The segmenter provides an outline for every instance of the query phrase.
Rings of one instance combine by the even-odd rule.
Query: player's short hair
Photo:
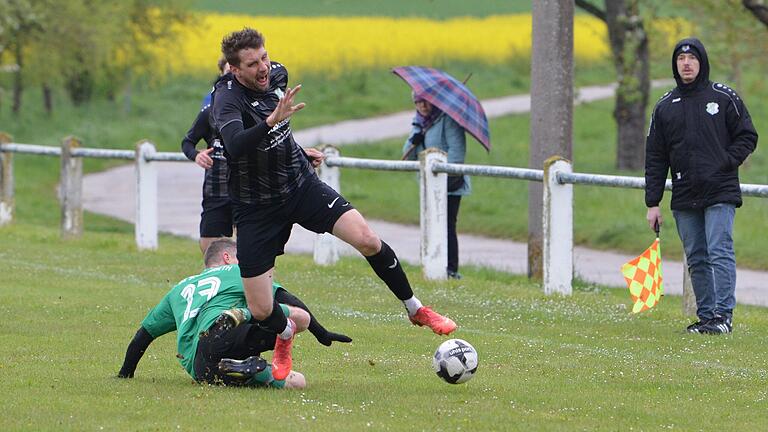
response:
[[[229,238],[220,238],[215,240],[209,245],[204,254],[204,263],[206,268],[223,264],[221,257],[222,253],[227,252],[234,256],[237,252],[237,246],[235,241]]]
[[[255,29],[246,27],[242,30],[230,33],[222,39],[221,50],[227,62],[232,66],[239,67],[240,64],[239,51],[250,48],[254,49],[258,49],[264,46],[265,40],[263,35]]]

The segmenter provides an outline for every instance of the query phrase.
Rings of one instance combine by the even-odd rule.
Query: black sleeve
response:
[[[138,363],[148,347],[154,339],[144,327],[140,327],[127,349],[125,356],[124,362],[118,374],[118,377],[123,378],[132,378]]]
[[[232,159],[237,159],[244,155],[255,153],[260,145],[266,145],[266,138],[270,128],[264,120],[245,130],[243,119],[243,113],[237,101],[237,94],[229,90],[223,85],[215,90],[213,100],[213,113],[214,125],[220,132],[225,150]]]
[[[192,161],[194,161],[198,153],[195,147],[200,140],[205,138],[210,135],[210,125],[209,121],[210,109],[210,104],[205,109],[201,110],[187,133],[181,143],[181,148],[186,157]]]
[[[226,151],[233,159],[237,159],[242,156],[248,154],[255,154],[259,147],[265,140],[270,129],[266,121],[262,121],[250,128],[244,129],[242,121],[232,121],[221,129],[222,140]]]
[[[663,138],[662,126],[659,121],[659,105],[657,104],[652,114],[648,134],[646,141],[645,158],[645,202],[647,207],[655,207],[659,205],[663,196],[668,170],[669,172],[669,156]]]
[[[732,170],[738,168],[755,149],[757,144],[758,136],[756,131],[752,123],[750,114],[742,100],[738,97],[732,98],[726,112],[726,119],[731,142],[727,149],[727,153],[729,158],[729,163],[726,169]]]

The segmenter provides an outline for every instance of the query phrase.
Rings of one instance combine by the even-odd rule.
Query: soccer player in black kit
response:
[[[222,40],[222,52],[230,65],[232,79],[219,81],[213,95],[213,116],[215,125],[221,135],[229,168],[229,196],[232,201],[234,221],[237,228],[238,259],[248,306],[254,318],[278,334],[273,359],[273,375],[280,380],[291,370],[291,351],[293,325],[276,304],[272,294],[272,275],[276,257],[282,254],[294,222],[316,233],[329,232],[357,249],[367,260],[375,272],[405,306],[410,320],[414,325],[427,326],[436,334],[447,335],[455,330],[456,325],[452,320],[437,313],[417,299],[393,250],[370,228],[361,214],[343,197],[317,177],[313,168],[323,162],[323,153],[315,149],[303,149],[295,141],[290,128],[290,116],[305,107],[304,103],[294,104],[294,98],[302,86],[288,87],[288,73],[284,66],[269,59],[262,34],[253,29],[246,28],[228,35]]]

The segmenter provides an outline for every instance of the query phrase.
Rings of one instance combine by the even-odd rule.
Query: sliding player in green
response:
[[[252,321],[248,310],[236,256],[237,251],[235,242],[227,238],[212,242],[205,254],[206,270],[197,275],[186,278],[173,287],[148,314],[128,347],[123,365],[118,377],[131,378],[143,354],[154,339],[175,330],[179,333],[177,339],[178,358],[185,369],[197,382],[243,386],[268,386],[280,388],[304,388],[305,382],[304,375],[292,370],[284,380],[276,380],[272,377],[271,368],[260,356],[262,352],[274,349],[276,334]],[[352,342],[348,336],[327,331],[310,312],[304,303],[277,284],[273,284],[273,293],[287,317],[293,321],[299,331],[309,329],[320,343],[330,346],[333,341]]]

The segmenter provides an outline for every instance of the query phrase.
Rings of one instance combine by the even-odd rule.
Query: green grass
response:
[[[123,98],[113,102],[98,98],[88,105],[77,107],[70,105],[59,91],[55,95],[56,106],[50,118],[42,111],[39,90],[33,89],[26,92],[22,113],[18,117],[11,114],[9,104],[0,104],[0,131],[11,134],[15,142],[58,146],[64,136],[75,135],[81,139],[85,147],[100,148],[133,149],[140,139],[150,139],[162,151],[180,151],[180,142],[197,113],[204,93],[211,85],[206,78],[180,77],[161,84],[142,83],[136,86],[131,96],[130,110],[126,110]],[[387,71],[356,71],[332,80],[316,75],[301,77],[296,82],[304,83],[300,98],[308,103],[308,107],[294,117],[293,126],[297,129],[354,118],[361,118],[412,108],[409,90],[401,80]],[[59,210],[52,199],[59,174],[58,158],[16,155],[14,159],[16,186],[16,209],[18,218],[49,225],[58,223]],[[459,77],[473,71],[472,87],[480,98],[526,92],[529,85],[527,62],[518,62],[499,66],[475,65],[457,63],[445,66],[447,70]],[[592,84],[610,79],[604,68],[582,66],[581,83]],[[86,172],[97,171],[124,162],[86,159],[84,167]],[[89,221],[98,217],[86,214],[86,230],[93,229]]]
[[[574,189],[575,214],[574,227],[574,240],[578,244],[600,249],[618,249],[630,255],[640,253],[654,238],[645,221],[644,192],[635,190],[576,185]],[[473,177],[473,193],[462,200],[458,226],[458,231],[527,241],[528,183],[520,180]],[[369,217],[413,224],[419,224],[418,186],[415,174],[346,169],[341,173],[341,192]],[[613,101],[604,101],[577,107],[574,111],[574,171],[579,172],[643,176],[643,171],[629,172],[615,170],[615,124],[612,119]],[[473,164],[527,167],[529,154],[529,115],[519,115],[490,120],[493,149],[489,155],[473,138],[468,137],[467,163]],[[754,222],[768,219],[768,199],[745,197],[743,207],[736,213],[735,242],[738,266],[768,269],[768,256],[764,252],[766,236],[763,224]],[[341,147],[341,156],[387,159],[399,159],[405,137],[364,146],[352,145]],[[682,253],[672,214],[669,210],[669,191],[662,203],[664,222],[662,237],[664,256],[680,260]],[[768,157],[759,145],[758,149],[741,171],[741,182],[768,184]],[[758,132],[767,127],[768,105],[762,98],[752,96],[747,101]]]
[[[530,12],[531,5],[529,1],[521,0],[506,1],[502,0],[485,0],[478,2],[468,2],[460,0],[390,0],[386,1],[366,0],[302,0],[280,1],[260,1],[258,5],[246,0],[197,0],[194,4],[195,9],[224,13],[243,13],[252,15],[285,16],[364,16],[421,17],[435,19],[444,19],[460,16],[481,16]]]
[[[408,324],[399,305],[360,259],[347,259],[332,268],[317,267],[306,257],[281,257],[278,262],[278,279],[310,304],[319,318],[331,329],[351,335],[353,344],[322,347],[309,335],[300,335],[295,346],[295,367],[306,375],[310,387],[299,392],[220,388],[195,385],[176,361],[174,337],[161,337],[148,349],[133,380],[114,379],[127,345],[145,314],[176,280],[199,270],[200,254],[192,241],[162,235],[158,252],[135,252],[131,234],[88,231],[81,240],[63,242],[55,228],[21,222],[0,230],[0,260],[4,281],[0,286],[0,380],[3,384],[1,430],[228,430],[250,428],[272,421],[289,430],[660,430],[760,430],[768,421],[766,339],[768,320],[762,308],[738,306],[734,334],[723,338],[683,334],[682,329],[689,321],[681,315],[679,298],[665,298],[656,310],[636,316],[629,314],[627,292],[580,284],[571,298],[545,297],[540,287],[522,278],[466,268],[464,280],[441,283],[421,282],[416,268],[406,267],[420,297],[454,317],[461,325],[455,336],[470,341],[479,351],[480,365],[476,378],[459,387],[442,383],[430,370],[430,355],[443,339]]]
[[[256,5],[250,0],[196,0],[192,5],[193,9],[222,13],[230,13],[269,16],[377,16],[400,17],[418,17],[434,19],[446,19],[465,16],[481,17],[504,14],[531,13],[531,2],[527,0],[486,0],[471,2],[460,0],[389,0],[385,1],[369,0],[293,0],[289,1],[263,0]],[[677,16],[688,14],[686,10],[668,2],[657,2],[654,6],[660,16]],[[577,7],[573,10],[577,14],[587,14]]]
[[[10,103],[0,103],[0,131],[11,133],[17,142],[56,145],[67,135],[79,136],[86,147],[133,149],[136,142],[145,138],[151,139],[160,149],[168,151],[179,150],[181,140],[197,114],[204,94],[210,90],[212,78],[187,76],[181,76],[162,82],[143,82],[134,86],[129,103],[125,94],[120,95],[115,102],[98,97],[86,105],[77,107],[71,105],[59,88],[54,93],[55,108],[52,115],[48,116],[43,112],[39,88],[30,88],[24,94],[23,110],[19,116],[12,115]],[[363,118],[412,108],[409,88],[402,80],[387,70],[361,70],[348,72],[334,78],[319,74],[301,74],[291,70],[291,85],[303,84],[298,99],[307,103],[307,107],[292,119],[292,126],[297,129],[348,119]],[[472,64],[459,62],[443,65],[444,69],[462,79],[473,72],[469,85],[480,98],[527,92],[529,85],[529,62],[524,60],[497,65]],[[611,79],[611,74],[598,66],[591,67],[581,66],[584,72],[580,82],[587,83],[603,82]],[[0,76],[0,86],[10,88],[9,76]]]
[[[85,107],[74,107],[62,102],[41,128],[42,113],[29,92],[25,112],[15,119],[4,105],[0,111],[0,128],[13,134],[17,142],[56,145],[64,135],[72,134],[82,137],[86,147],[133,148],[135,141],[149,137],[164,151],[177,151],[179,143],[199,105],[206,79],[173,80],[159,87],[141,86],[134,92],[132,110],[125,114],[120,102],[97,101]],[[360,71],[324,83],[324,77],[306,76],[302,95],[309,106],[293,118],[296,129],[352,118],[358,118],[409,108],[408,92],[402,81],[385,71]],[[653,237],[644,222],[643,191],[581,186],[575,186],[575,239],[578,244],[596,248],[621,250],[629,255],[640,252]],[[473,181],[474,194],[462,200],[458,231],[526,241],[527,237],[527,182],[476,177]],[[342,191],[367,217],[418,224],[418,188],[412,173],[391,173],[345,169],[342,173]],[[576,107],[574,122],[574,158],[576,171],[641,176],[642,172],[619,172],[613,169],[615,154],[615,125],[611,117],[612,100]],[[57,159],[32,156],[15,156],[17,214],[20,219],[54,225],[58,223],[59,211],[52,198],[59,171]],[[494,119],[490,121],[494,150],[489,156],[472,138],[468,138],[468,163],[525,167],[528,163],[529,117],[524,115]],[[765,234],[756,220],[765,220],[768,215],[768,200],[745,197],[745,205],[737,214],[735,233],[738,265],[762,269],[768,268],[768,257],[764,252]],[[529,83],[523,63],[475,69],[474,87],[480,98],[498,95],[497,87],[507,94],[525,92]],[[365,146],[345,146],[342,155],[399,160],[403,138]],[[742,171],[742,182],[768,184],[766,153],[759,148]],[[668,195],[663,204],[665,223],[663,248],[665,257],[679,258],[682,254],[668,203]],[[581,66],[577,73],[579,86],[610,80],[610,70]],[[768,104],[762,98],[746,96],[756,126],[760,132],[768,113]],[[118,162],[86,159],[86,172],[103,169]],[[86,214],[86,229],[105,229],[98,216]],[[747,95],[765,93],[759,82],[751,81],[742,93]],[[473,66],[457,64],[450,69],[457,77],[473,70]],[[506,67],[518,72],[509,75]]]

